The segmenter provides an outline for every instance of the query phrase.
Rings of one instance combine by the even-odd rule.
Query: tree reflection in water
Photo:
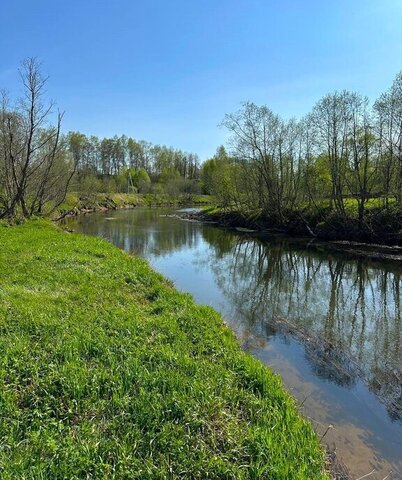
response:
[[[232,311],[229,315],[233,326],[237,320],[241,330],[263,341],[274,335],[281,335],[286,342],[295,337],[303,342],[305,357],[318,377],[349,388],[360,379],[384,402],[392,419],[402,419],[401,380],[401,264],[376,264],[361,260],[351,260],[339,254],[329,254],[325,249],[309,248],[305,243],[287,238],[273,238],[266,242],[219,228],[185,222],[160,216],[172,211],[160,209],[136,209],[135,212],[112,212],[110,222],[107,215],[93,215],[73,220],[81,231],[104,237],[125,250],[136,253],[151,260],[171,256],[176,252],[183,262],[182,282],[185,286],[192,280],[194,289],[202,289],[198,275],[186,262],[203,266],[205,271],[210,271],[220,292],[217,299],[231,305]],[[175,275],[179,266],[172,265]],[[208,290],[210,295],[217,294],[212,290]]]
[[[269,243],[212,229],[203,230],[204,239],[213,247],[214,255],[207,260],[215,274],[219,286],[230,301],[238,315],[247,320],[249,330],[255,331],[255,326],[264,323],[264,335],[294,335],[304,341],[305,355],[316,375],[346,387],[353,386],[358,378],[363,379],[370,389],[379,396],[385,404],[392,419],[402,419],[401,374],[400,364],[401,352],[401,268],[396,265],[385,270],[363,260],[352,260],[300,247],[285,239],[275,239]]]

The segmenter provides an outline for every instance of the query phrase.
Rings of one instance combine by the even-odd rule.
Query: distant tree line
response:
[[[71,132],[66,135],[67,145],[77,167],[75,182],[77,189],[88,189],[91,182],[93,189],[100,191],[115,191],[147,193],[153,191],[160,193],[178,194],[183,193],[197,193],[200,189],[199,185],[200,163],[197,155],[169,147],[152,144],[143,140],[139,141],[124,135],[110,138],[99,138],[95,136],[87,136],[78,132]]]
[[[391,87],[370,106],[368,99],[357,93],[346,91],[332,93],[319,100],[310,113],[300,120],[285,120],[265,106],[258,106],[252,103],[244,103],[238,112],[226,115],[222,123],[230,132],[230,156],[222,146],[213,158],[203,164],[202,179],[207,192],[216,195],[222,207],[248,213],[259,213],[282,224],[295,217],[295,212],[301,217],[308,212],[310,217],[314,214],[331,213],[341,218],[351,217],[352,211],[361,229],[366,227],[367,214],[374,207],[385,209],[401,209],[402,203],[402,71],[396,77]]]

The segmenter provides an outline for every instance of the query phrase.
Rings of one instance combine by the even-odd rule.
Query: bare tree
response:
[[[379,137],[382,172],[387,195],[391,194],[391,189],[393,188],[395,196],[400,205],[402,202],[402,71],[396,77],[390,89],[381,95],[379,99],[375,102],[374,109],[377,115],[377,133]]]
[[[328,165],[331,176],[332,191],[331,194],[331,202],[337,211],[345,216],[345,208],[343,199],[348,153],[348,137],[350,130],[351,114],[350,109],[350,105],[353,100],[354,94],[350,92],[344,91],[327,95],[316,104],[312,111],[311,118],[317,133],[316,140],[319,146],[327,153]]]
[[[30,58],[23,61],[20,75],[24,90],[23,96],[12,109],[6,96],[3,96],[1,113],[0,134],[2,149],[2,165],[5,180],[2,189],[4,197],[2,201],[3,207],[0,211],[0,217],[14,217],[18,206],[24,216],[28,217],[35,213],[41,212],[45,203],[51,201],[54,207],[62,202],[67,191],[68,185],[75,171],[75,162],[71,160],[63,149],[60,130],[63,113],[57,112],[56,126],[52,126],[48,123],[52,115],[54,106],[54,102],[44,102],[45,86],[48,79],[41,74],[39,62],[34,58]]]
[[[369,110],[369,104],[368,99],[357,94],[350,95],[349,107],[351,116],[350,129],[348,133],[349,143],[349,147],[348,151],[349,155],[348,169],[351,175],[345,175],[346,186],[349,187],[349,193],[357,200],[358,208],[358,215],[359,227],[362,228],[363,226],[367,203],[372,194],[373,184],[377,170],[377,165],[376,158],[373,154],[373,148],[376,142],[373,130],[372,119]]]
[[[254,192],[258,192],[260,206],[264,213],[276,218],[281,222],[285,222],[285,212],[293,206],[297,197],[300,178],[298,172],[298,148],[299,128],[297,123],[293,120],[286,122],[276,115],[266,106],[259,107],[252,103],[245,103],[242,109],[233,114],[226,115],[222,124],[232,133],[232,143],[234,156],[243,163],[249,166],[247,182],[254,179]]]

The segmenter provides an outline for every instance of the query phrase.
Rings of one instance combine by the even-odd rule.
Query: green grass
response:
[[[140,194],[135,194],[113,193],[109,194],[103,193],[81,194],[70,192],[67,195],[63,203],[59,206],[55,215],[57,216],[61,213],[74,209],[83,209],[83,208],[99,210],[103,208],[120,208],[126,206],[145,206],[146,203]],[[46,205],[45,215],[51,210],[52,205]]]
[[[53,215],[56,217],[62,213],[74,209],[91,209],[100,210],[106,208],[110,209],[115,208],[143,206],[169,206],[186,205],[190,204],[195,205],[209,205],[212,201],[211,195],[199,195],[197,194],[172,196],[163,194],[142,194],[108,193],[95,193],[84,195],[85,194],[68,193],[64,202],[57,208],[57,212]],[[52,205],[47,204],[44,213],[46,215],[52,210]]]
[[[18,226],[0,225],[0,474],[1,479],[255,479],[314,480],[327,478],[322,472],[324,462],[323,453],[309,423],[300,417],[292,399],[284,390],[279,378],[257,361],[242,352],[232,334],[215,310],[195,304],[190,296],[176,291],[169,282],[150,268],[145,261],[128,255],[101,239],[66,233],[42,220],[34,220]]]
[[[202,213],[211,215],[218,214],[222,213],[222,208],[218,207],[214,205],[210,205],[212,206],[208,206],[201,209]]]
[[[383,208],[386,204],[386,198],[369,198],[365,204],[365,209],[370,210]],[[348,214],[352,216],[352,217],[356,217],[358,213],[358,201],[352,198],[348,198],[344,200],[345,208]],[[393,196],[392,198],[388,198],[388,206],[396,206],[396,200]]]
[[[177,195],[173,196],[165,194],[151,194],[140,195],[146,205],[150,206],[177,205],[208,205],[212,202],[212,198],[210,195],[194,194],[187,194]]]

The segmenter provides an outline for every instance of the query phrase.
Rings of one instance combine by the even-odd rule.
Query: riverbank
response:
[[[355,258],[365,258],[373,260],[388,261],[402,261],[402,237],[400,238],[395,235],[393,242],[384,232],[384,238],[380,238],[380,233],[374,237],[377,243],[373,243],[353,240],[351,238],[359,238],[352,235],[348,240],[346,229],[342,235],[313,234],[301,226],[297,228],[290,226],[287,228],[276,225],[266,219],[259,217],[248,217],[237,212],[225,212],[218,208],[212,207],[208,207],[198,212],[187,212],[180,215],[180,217],[189,220],[205,222],[226,228],[234,229],[238,231],[260,236],[278,235],[283,234],[298,238],[307,240],[309,245],[319,248],[324,248],[329,252],[338,252],[349,255]],[[402,223],[402,217],[400,221]]]
[[[0,226],[0,292],[2,401],[0,466],[1,478],[84,478],[199,478],[218,478],[323,479],[323,453],[310,424],[301,418],[293,401],[284,390],[278,377],[242,351],[219,315],[210,308],[196,305],[190,296],[176,291],[168,281],[151,269],[145,261],[128,255],[101,239],[66,233],[43,221],[31,221],[15,227]]]
[[[161,194],[135,194],[113,193],[109,194],[101,193],[96,193],[84,195],[75,193],[69,193],[64,201],[52,214],[53,219],[58,220],[65,217],[102,211],[113,210],[127,208],[133,208],[141,206],[156,206],[154,207],[189,205],[205,206],[211,204],[211,196],[194,194],[173,196]]]

